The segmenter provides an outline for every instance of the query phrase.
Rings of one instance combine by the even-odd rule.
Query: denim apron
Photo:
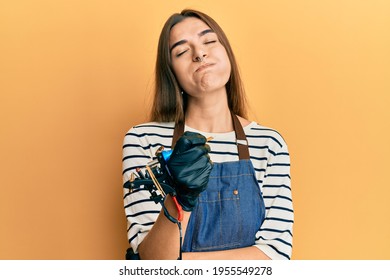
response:
[[[255,171],[251,162],[245,133],[236,115],[232,114],[233,124],[235,132],[239,157],[239,161],[235,161],[219,163],[215,163],[211,172],[208,185],[206,190],[200,194],[198,202],[191,214],[186,231],[182,248],[183,252],[200,252],[220,250],[225,250],[250,246],[255,244],[255,236],[261,225],[264,219],[265,213],[265,209],[264,202],[255,175]],[[184,133],[184,124],[182,123],[175,126],[173,141],[173,147],[178,137]]]

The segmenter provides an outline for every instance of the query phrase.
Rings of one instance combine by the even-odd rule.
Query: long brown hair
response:
[[[175,121],[176,123],[184,121],[186,105],[186,95],[182,95],[180,86],[177,81],[171,66],[171,59],[169,47],[169,43],[170,31],[174,25],[189,17],[194,17],[199,19],[206,23],[217,35],[221,43],[225,48],[231,64],[231,72],[230,77],[226,85],[229,109],[235,114],[245,118],[247,117],[246,108],[246,101],[244,89],[240,76],[238,66],[230,44],[225,34],[221,28],[210,16],[198,11],[189,9],[185,9],[180,13],[176,13],[169,17],[162,30],[159,38],[155,74],[155,84],[153,105],[151,109],[151,121],[162,122],[170,122]]]

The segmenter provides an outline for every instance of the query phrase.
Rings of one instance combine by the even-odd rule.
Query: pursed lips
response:
[[[206,63],[204,64],[203,64],[199,67],[197,68],[195,72],[198,72],[203,70],[215,64],[210,63]]]

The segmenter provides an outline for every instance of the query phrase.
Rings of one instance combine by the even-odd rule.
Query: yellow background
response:
[[[187,7],[199,9],[214,17],[228,35],[238,60],[251,106],[251,119],[278,130],[288,143],[292,162],[292,176],[295,217],[293,259],[390,259],[390,190],[389,186],[390,144],[390,2],[385,0],[261,1],[199,1],[63,0],[11,1],[1,0],[0,5],[0,231],[0,259],[123,259],[127,243],[125,218],[122,204],[121,149],[124,135],[131,126],[146,121],[150,105],[156,47],[159,33],[168,16]]]

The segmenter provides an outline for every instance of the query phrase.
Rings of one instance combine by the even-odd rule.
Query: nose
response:
[[[194,52],[193,59],[194,62],[202,62],[207,56],[206,52],[204,50],[200,49],[196,49]]]

